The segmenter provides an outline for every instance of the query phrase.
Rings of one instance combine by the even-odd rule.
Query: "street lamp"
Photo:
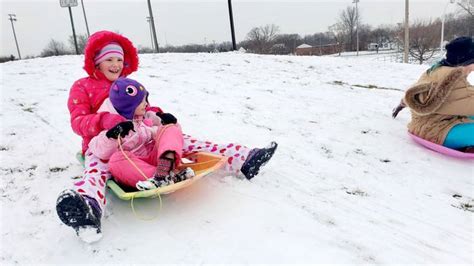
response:
[[[233,18],[232,5],[231,0],[228,0],[228,5],[229,15],[231,31],[232,45],[232,50],[237,50],[236,45],[235,33],[234,26]]]
[[[409,0],[405,0],[405,19],[404,24],[405,28],[404,33],[404,54],[403,61],[404,63],[408,63],[409,44]]]
[[[153,35],[153,31],[151,22],[151,18],[149,17],[145,17],[147,18],[147,22],[149,23],[150,32],[151,40],[151,46],[152,50],[156,50],[154,48]]]
[[[455,3],[455,0],[450,0],[447,4],[446,2],[441,20],[441,32],[440,47],[440,51],[444,50],[443,49],[444,39],[444,32],[445,16],[447,8],[450,3],[452,4]]]
[[[150,22],[152,29],[153,33],[154,49],[156,53],[159,53],[159,49],[156,32],[154,21],[154,17],[153,16],[151,4],[150,0],[147,0],[149,12]]]
[[[13,21],[17,21],[16,16],[15,14],[8,14],[9,18],[9,19],[11,22],[13,32],[16,45],[19,59],[21,59],[21,57],[19,47],[17,40],[17,39],[14,27]]]
[[[75,49],[77,56],[79,53],[79,51],[77,41],[74,24],[71,8],[77,6],[77,0],[60,0],[60,6],[63,7],[67,7],[69,11],[70,19],[72,28],[74,44],[75,45]]]
[[[85,10],[83,0],[81,0],[81,2],[84,18],[87,32],[88,39],[90,36],[90,34],[88,24]]]
[[[359,54],[359,34],[358,30],[359,26],[359,19],[358,4],[359,0],[353,0],[353,4],[354,2],[356,6],[356,41],[357,53],[357,57]]]

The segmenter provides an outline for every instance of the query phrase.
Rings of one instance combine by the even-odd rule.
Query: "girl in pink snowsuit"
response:
[[[89,38],[84,51],[84,68],[89,76],[77,80],[71,88],[68,101],[71,125],[74,132],[82,137],[82,151],[85,161],[85,168],[82,179],[76,182],[73,189],[63,190],[57,199],[56,208],[59,217],[63,223],[74,228],[78,236],[82,237],[81,232],[94,230],[98,237],[89,241],[95,241],[101,238],[101,218],[106,202],[105,194],[106,190],[106,181],[111,177],[109,161],[95,156],[89,149],[89,142],[102,131],[112,129],[126,120],[123,116],[99,109],[109,96],[109,90],[113,82],[136,71],[138,67],[138,57],[137,50],[127,38],[119,34],[107,31],[93,33]],[[218,144],[193,138],[189,135],[183,134],[184,141],[182,149],[183,154],[199,151],[204,151],[222,155],[228,158],[225,170],[233,174],[241,173],[248,179],[253,178],[264,164],[271,158],[278,145],[273,141],[268,148],[257,148],[251,149],[245,146],[232,143],[228,144]],[[167,122],[173,122],[172,115],[165,113],[158,107],[147,107],[145,116],[153,120],[158,120],[157,113]]]

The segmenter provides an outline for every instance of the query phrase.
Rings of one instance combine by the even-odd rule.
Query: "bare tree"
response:
[[[366,24],[359,24],[359,44],[360,50],[366,50],[366,49],[371,41],[371,36],[372,28],[370,25]]]
[[[434,23],[431,21],[415,21],[413,25],[410,28],[410,35],[409,52],[410,56],[417,60],[421,64],[427,60],[433,57],[434,54],[439,45],[439,34],[438,34],[440,26],[439,23]]]
[[[87,35],[76,35],[77,45],[78,45],[78,49],[82,55],[84,53],[84,49],[88,39]],[[75,44],[74,39],[72,35],[70,35],[68,41],[71,51],[75,51]]]
[[[275,36],[274,41],[275,45],[272,48],[272,53],[285,54],[290,54],[295,52],[296,47],[303,43],[303,41],[299,34],[279,34]]]
[[[474,0],[461,0],[456,2],[459,8],[464,15],[465,16],[461,16],[465,22],[466,24],[462,26],[465,31],[464,35],[470,36],[474,35]]]
[[[264,54],[269,53],[271,48],[273,44],[274,39],[279,30],[279,27],[273,24],[266,24],[268,25],[253,28],[247,35],[247,41],[248,49],[253,52],[258,53]]]
[[[350,44],[349,49],[350,50],[352,51],[356,49],[355,43],[354,39],[355,39],[356,28],[359,23],[360,26],[361,18],[360,11],[356,13],[356,8],[351,6],[349,6],[339,14],[339,25],[345,34],[346,42]]]
[[[466,12],[472,17],[474,17],[474,0],[462,0],[458,2],[457,3],[457,4],[460,8]]]
[[[393,26],[387,25],[382,25],[369,32],[369,38],[370,42],[375,43],[377,43],[380,48],[384,44],[382,43],[394,42],[397,29]]]
[[[51,41],[47,44],[46,48],[43,49],[40,55],[42,57],[56,56],[60,55],[64,55],[69,54],[69,53],[64,43],[51,39]]]
[[[145,54],[154,53],[154,49],[150,48],[151,47],[141,46],[139,45],[137,48],[139,54]],[[160,48],[161,50],[161,47]]]
[[[339,46],[339,55],[341,54],[342,48],[343,47],[345,46],[345,36],[344,29],[343,25],[339,22],[328,27],[328,30],[332,35],[335,41]]]
[[[11,56],[1,56],[0,59],[0,63],[8,62],[9,61],[13,61],[15,60],[15,56],[13,55],[9,55]]]
[[[303,39],[303,42],[310,45],[314,46],[318,46],[330,44],[334,44],[334,37],[332,32],[325,32],[323,33],[317,33],[310,35],[305,35]]]

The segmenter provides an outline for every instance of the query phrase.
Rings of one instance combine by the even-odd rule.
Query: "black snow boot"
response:
[[[272,141],[268,147],[264,148],[256,148],[251,150],[247,158],[242,166],[240,171],[242,172],[247,179],[251,179],[258,174],[260,168],[266,164],[271,158],[276,150],[278,145],[276,142]]]
[[[95,199],[85,196],[80,195],[79,193],[73,190],[64,190],[58,197],[56,205],[57,214],[63,223],[75,229],[76,232],[81,238],[80,233],[81,229],[92,229],[96,234],[101,234],[101,210],[98,203]]]

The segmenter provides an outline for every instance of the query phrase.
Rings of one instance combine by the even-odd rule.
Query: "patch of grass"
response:
[[[357,87],[372,89],[375,89],[380,88],[378,86],[369,84],[370,85],[364,85],[356,84],[352,86]]]
[[[462,209],[466,211],[474,212],[474,208],[473,208],[474,206],[468,203],[461,203],[460,205],[461,209]]]
[[[346,193],[350,195],[354,195],[364,197],[368,196],[369,195],[365,192],[358,189],[350,191],[346,191]]]
[[[474,214],[474,205],[471,204],[466,202],[467,203],[461,203],[458,205],[451,204],[453,205],[450,205],[456,208],[461,209],[465,211],[473,212]]]
[[[32,165],[31,167],[24,169],[26,168],[21,168],[17,167],[13,168],[0,168],[1,171],[8,172],[11,174],[15,173],[19,173],[28,172],[36,170],[37,166],[36,165]]]
[[[51,170],[49,171],[54,173],[56,172],[60,172],[64,171],[68,169],[68,167],[55,167],[48,169]]]
[[[333,81],[332,84],[335,85],[340,85],[341,86],[347,84],[341,81]]]
[[[28,107],[21,109],[26,112],[34,113],[34,108],[32,107]]]
[[[355,87],[371,89],[388,90],[403,91],[403,90],[395,88],[391,88],[383,87],[371,84],[364,85],[358,84],[356,84],[351,86]]]

